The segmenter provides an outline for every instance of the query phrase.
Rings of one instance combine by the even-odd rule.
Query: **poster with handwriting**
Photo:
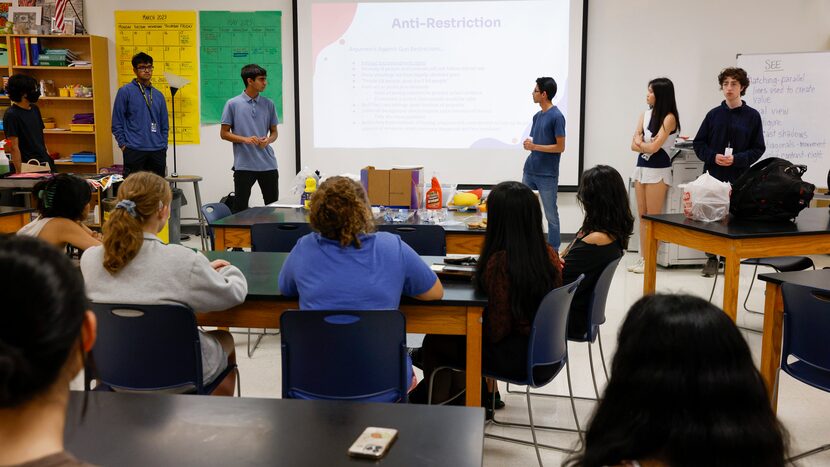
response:
[[[234,12],[224,11],[200,11],[201,100],[201,118],[203,124],[219,123],[225,103],[231,98],[241,93],[245,88],[240,75],[243,66],[251,63],[261,65],[267,72],[267,87],[262,94],[274,102],[279,120],[283,123],[283,94],[281,30],[281,11]]]
[[[154,63],[152,83],[165,97],[170,118],[170,142],[173,138],[172,109],[170,88],[164,75],[165,71],[184,77],[190,83],[180,88],[176,95],[175,112],[176,144],[199,144],[199,110],[198,89],[199,81],[197,59],[196,13],[192,11],[116,11],[116,55],[119,87],[135,79],[131,60],[136,53],[143,51],[153,57]]]

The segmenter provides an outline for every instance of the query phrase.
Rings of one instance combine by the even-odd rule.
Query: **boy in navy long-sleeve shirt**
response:
[[[757,110],[750,107],[741,99],[750,83],[745,70],[738,68],[726,68],[718,76],[718,81],[725,99],[720,105],[708,112],[698,131],[693,143],[696,156],[704,162],[704,170],[717,179],[726,182],[733,183],[754,163],[764,154],[765,146],[761,117]],[[717,274],[720,260],[714,255],[707,253],[708,259],[701,273],[705,278]]]
[[[719,180],[732,183],[750,166],[762,157],[765,149],[761,115],[757,111],[749,106],[740,98],[744,95],[749,82],[746,72],[740,68],[728,68],[719,73],[718,80],[725,99],[720,105],[708,112],[694,139],[694,149],[698,158],[704,162],[704,169]]]
[[[152,86],[153,58],[146,53],[140,52],[131,59],[136,78],[119,89],[116,96],[112,116],[112,133],[123,153],[124,161],[124,176],[140,171],[151,171],[162,177],[166,176],[166,166],[169,126],[167,109],[164,95]]]

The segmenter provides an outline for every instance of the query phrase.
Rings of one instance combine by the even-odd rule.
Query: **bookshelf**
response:
[[[91,35],[23,35],[9,34],[0,36],[0,41],[8,50],[8,65],[0,67],[0,71],[5,77],[20,73],[31,76],[37,80],[53,80],[56,89],[69,85],[79,84],[93,87],[93,97],[42,96],[37,104],[44,118],[50,117],[54,119],[57,128],[43,130],[46,146],[50,152],[58,152],[61,159],[70,157],[72,153],[80,151],[95,151],[96,163],[56,162],[56,170],[63,173],[88,174],[99,173],[101,168],[113,165],[113,157],[111,133],[111,110],[107,38]],[[71,49],[79,60],[91,62],[91,66],[46,66],[24,65],[17,60],[13,44],[21,39],[33,44],[35,40],[41,49]],[[73,115],[79,113],[94,113],[95,132],[74,132],[69,130]],[[91,204],[99,206],[98,212],[102,213],[99,193],[95,193]],[[0,98],[0,107],[10,106],[10,100],[3,94]]]

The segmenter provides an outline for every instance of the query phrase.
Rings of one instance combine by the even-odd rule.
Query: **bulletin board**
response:
[[[283,80],[281,32],[281,11],[234,12],[224,11],[200,11],[200,20],[201,112],[201,120],[203,124],[219,123],[225,103],[231,98],[241,93],[245,87],[240,77],[241,68],[248,64],[257,64],[266,69],[268,85],[262,94],[274,102],[280,123],[283,123]]]
[[[131,62],[132,56],[142,51],[153,57],[155,68],[153,72],[152,83],[165,97],[170,118],[173,119],[170,90],[163,72],[168,71],[188,79],[191,83],[181,88],[176,95],[176,144],[199,144],[199,107],[198,90],[199,76],[196,64],[197,56],[196,13],[192,11],[159,11],[115,11],[117,69],[119,86],[131,82],[135,77]],[[171,120],[170,142],[173,137]]]

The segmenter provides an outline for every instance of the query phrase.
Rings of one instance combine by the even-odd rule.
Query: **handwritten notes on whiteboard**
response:
[[[176,139],[177,144],[199,144],[199,114],[196,20],[196,11],[116,11],[116,55],[119,86],[131,82],[135,77],[131,62],[133,55],[142,51],[153,57],[154,65],[152,84],[165,95],[171,122],[170,142],[173,136],[171,93],[163,72],[167,71],[186,78],[190,83],[180,88],[175,97]]]
[[[750,80],[744,99],[748,105],[758,110],[762,118],[767,149],[764,157],[771,156],[785,158],[796,164],[807,164],[808,170],[804,179],[823,188],[827,183],[827,175],[830,165],[830,122],[826,115],[830,106],[830,53],[824,52],[810,53],[758,54],[738,56],[738,66],[747,70]]]

